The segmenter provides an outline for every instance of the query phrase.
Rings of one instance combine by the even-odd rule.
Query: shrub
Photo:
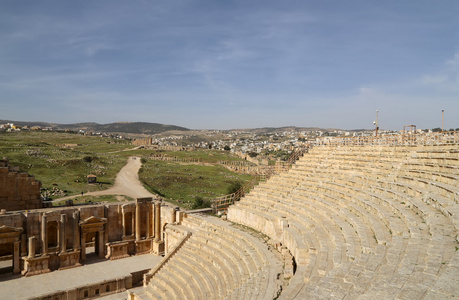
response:
[[[196,196],[194,200],[192,205],[192,209],[199,209],[211,207],[211,204],[209,200],[206,200],[199,196]]]
[[[85,156],[83,159],[85,162],[90,163],[92,162],[93,158],[90,156]]]
[[[227,192],[228,194],[232,194],[238,191],[242,186],[241,182],[237,181],[233,182],[232,182],[230,186],[228,188]]]

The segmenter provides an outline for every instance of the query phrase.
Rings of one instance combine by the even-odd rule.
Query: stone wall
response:
[[[0,209],[6,209],[7,211],[22,210],[35,209],[42,208],[42,200],[40,196],[40,192],[41,182],[36,180],[26,172],[20,172],[19,168],[10,166],[7,160],[0,160]]]
[[[59,208],[40,209],[24,211],[4,212],[0,215],[0,259],[13,259],[16,263],[15,274],[21,272],[24,276],[29,276],[61,269],[79,266],[86,261],[88,247],[94,247],[93,255],[108,259],[117,259],[145,253],[153,253],[159,255],[164,254],[164,229],[167,224],[176,222],[175,216],[177,208],[168,207],[161,202],[153,202],[153,198],[139,198],[136,202]]]

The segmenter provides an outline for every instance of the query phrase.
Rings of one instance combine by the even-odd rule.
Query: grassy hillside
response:
[[[113,184],[117,173],[125,165],[127,158],[125,153],[109,153],[111,152],[134,147],[123,141],[116,141],[108,138],[90,137],[75,134],[48,132],[23,132],[5,133],[0,134],[0,157],[7,157],[13,166],[19,166],[21,171],[26,171],[42,182],[43,188],[65,191],[69,195],[104,189]],[[86,177],[90,174],[98,175],[98,181],[103,183],[102,186],[86,184]]]
[[[187,208],[191,208],[193,202],[198,197],[210,199],[227,194],[230,187],[236,182],[244,183],[249,180],[253,176],[245,174],[234,173],[219,165],[210,165],[188,164],[151,160],[147,160],[139,173],[140,179],[151,192],[166,198],[176,200],[180,206]]]
[[[172,125],[166,125],[157,123],[141,122],[121,122],[104,124],[100,124],[92,122],[85,123],[65,124],[60,124],[41,122],[29,122],[5,120],[0,120],[0,124],[11,123],[21,126],[33,126],[50,127],[56,130],[71,130],[76,131],[81,130],[97,132],[118,133],[148,134],[156,134],[171,130],[182,131],[189,131],[188,128]]]
[[[140,179],[151,192],[176,200],[179,205],[188,209],[196,197],[210,198],[227,194],[228,188],[235,182],[244,182],[252,177],[249,175],[234,173],[216,164],[219,161],[241,160],[226,152],[214,150],[204,150],[185,152],[159,151],[141,149],[124,151],[135,148],[127,142],[108,138],[92,137],[66,133],[31,131],[23,131],[8,133],[0,133],[0,158],[8,157],[11,165],[20,167],[21,171],[26,171],[42,182],[42,187],[46,189],[51,193],[50,197],[54,199],[64,196],[62,190],[67,195],[79,195],[83,192],[95,191],[109,188],[114,183],[116,175],[125,164],[129,156],[141,156],[145,158],[159,154],[174,157],[199,159],[200,164],[173,163],[146,159],[139,175]],[[97,181],[103,185],[88,185],[85,177],[90,174],[97,175]]]

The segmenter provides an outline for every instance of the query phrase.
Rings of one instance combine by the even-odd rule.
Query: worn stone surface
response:
[[[17,167],[10,166],[7,160],[0,160],[0,209],[5,209],[9,211],[43,208],[40,193],[41,182],[36,180],[26,172],[20,172]]]
[[[343,299],[390,299],[455,298],[459,293],[459,275],[457,243],[459,220],[459,145],[426,146],[364,146],[316,147],[298,161],[289,172],[282,173],[259,185],[228,210],[228,220],[246,225],[259,230],[290,250],[297,264],[297,269],[289,286],[282,292],[281,299]]]

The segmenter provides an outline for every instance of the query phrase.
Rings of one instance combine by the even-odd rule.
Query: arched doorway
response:
[[[86,260],[87,248],[94,245],[94,252],[99,258],[103,258],[105,255],[105,240],[104,236],[105,232],[104,227],[108,219],[93,216],[84,220],[79,223],[81,230],[81,261],[83,262]]]

